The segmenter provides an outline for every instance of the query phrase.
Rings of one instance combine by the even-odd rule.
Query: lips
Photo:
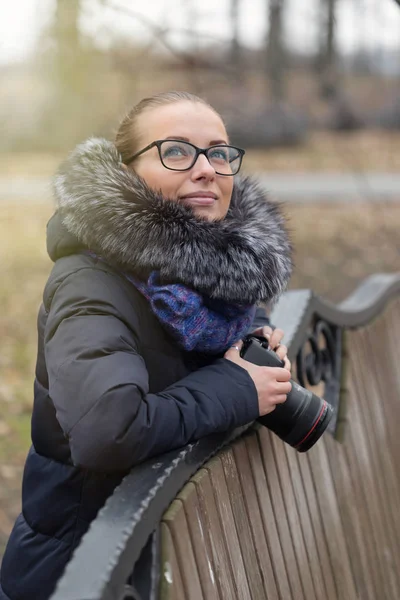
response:
[[[212,192],[199,191],[197,192],[193,192],[180,197],[180,200],[187,203],[205,206],[214,204],[214,202],[219,198],[216,194]]]

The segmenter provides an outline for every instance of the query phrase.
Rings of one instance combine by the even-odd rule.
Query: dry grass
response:
[[[271,171],[282,172],[341,172],[348,173],[364,171],[375,172],[400,172],[400,132],[391,133],[380,131],[361,131],[350,133],[340,133],[318,132],[311,134],[303,146],[296,148],[288,148],[265,150],[250,150],[245,153],[246,169],[251,172]]]
[[[36,317],[44,284],[51,267],[45,248],[45,227],[52,210],[49,204],[20,204],[8,205],[3,202],[0,206],[0,259],[2,266],[2,285],[0,291],[0,332],[2,344],[0,359],[0,555],[13,521],[19,510],[20,484],[24,459],[30,442],[30,415],[32,404],[32,386],[36,355]],[[291,287],[310,287],[319,293],[334,300],[339,300],[351,292],[362,279],[375,272],[400,270],[399,232],[400,228],[400,203],[384,205],[287,205],[285,209],[289,218],[296,254],[296,268]]]

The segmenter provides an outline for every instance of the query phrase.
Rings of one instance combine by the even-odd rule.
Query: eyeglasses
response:
[[[157,147],[161,162],[165,168],[175,171],[186,171],[191,169],[196,162],[200,154],[204,154],[214,169],[217,175],[232,176],[238,173],[241,166],[242,160],[245,150],[229,145],[214,145],[204,149],[198,147],[188,142],[172,139],[167,140],[157,140],[147,146],[129,158],[125,163],[127,165],[140,155],[154,147]]]

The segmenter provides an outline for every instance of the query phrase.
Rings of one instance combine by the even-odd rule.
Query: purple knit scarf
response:
[[[127,278],[145,297],[149,302],[152,310],[165,329],[174,337],[180,347],[187,351],[195,351],[213,354],[217,354],[225,351],[247,333],[255,315],[255,306],[249,305],[237,305],[229,304],[221,300],[213,300],[181,284],[160,284],[158,273],[154,271],[150,275],[148,281],[144,282],[130,275],[125,274]]]

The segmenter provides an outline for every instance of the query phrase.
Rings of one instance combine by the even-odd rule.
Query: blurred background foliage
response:
[[[289,0],[267,0],[257,8],[265,25],[265,41],[256,47],[245,44],[239,30],[244,0],[225,0],[225,12],[201,14],[198,0],[187,0],[168,3],[186,25],[178,27],[153,21],[140,10],[140,4],[109,0],[54,0],[49,6],[49,14],[32,55],[20,64],[1,64],[0,75],[3,83],[0,95],[0,125],[5,133],[0,140],[0,151],[23,150],[64,151],[86,136],[94,134],[112,136],[118,117],[143,96],[165,89],[188,89],[205,97],[224,115],[234,140],[248,147],[301,143],[314,130],[351,131],[374,128],[400,130],[399,43],[389,45],[385,39],[389,16],[383,7],[396,4],[396,0],[309,0],[300,14],[304,34],[304,48],[299,41],[294,45],[287,33],[293,2]],[[341,50],[338,42],[342,22],[339,10],[344,5],[353,6],[352,18],[354,27],[352,49]],[[219,38],[207,32],[207,21],[223,16],[231,35]],[[106,11],[110,16],[110,26],[90,32],[81,24]],[[132,24],[133,36],[112,31],[113,17]],[[371,42],[371,19],[375,19],[380,35]],[[144,36],[135,36],[138,26],[142,28]]]
[[[359,188],[358,202],[343,198],[322,197],[312,202],[284,202],[295,250],[295,269],[290,287],[307,287],[336,302],[346,297],[369,273],[400,270],[400,197],[386,201],[370,189],[364,174],[372,172],[400,172],[400,9],[397,0],[310,0],[295,4],[300,35],[294,44],[291,27],[294,16],[294,0],[254,0],[265,33],[259,45],[251,44],[252,31],[243,32],[244,10],[249,10],[248,0],[221,0],[217,8],[206,9],[200,0],[171,0],[165,3],[164,19],[151,19],[144,0],[47,0],[46,19],[32,52],[24,60],[0,63],[0,256],[2,283],[0,290],[0,331],[2,346],[0,357],[0,554],[19,508],[22,467],[30,439],[30,418],[36,351],[36,316],[44,284],[51,266],[45,247],[45,226],[53,210],[50,189],[40,198],[27,199],[33,180],[50,178],[60,161],[76,143],[94,134],[112,139],[120,119],[130,107],[144,96],[168,89],[188,90],[203,96],[223,114],[232,141],[247,148],[244,170],[250,173],[280,173],[289,179],[295,172],[353,174]],[[399,38],[387,41],[388,25],[397,28]],[[224,36],[215,34],[215,20],[220,19]],[[116,19],[124,19],[124,34],[115,27]],[[0,19],[7,17],[6,3],[2,3]],[[101,27],[89,25],[103,15]],[[342,45],[346,35],[353,43]],[[38,11],[45,3],[35,0]],[[16,188],[25,190],[19,199]]]

